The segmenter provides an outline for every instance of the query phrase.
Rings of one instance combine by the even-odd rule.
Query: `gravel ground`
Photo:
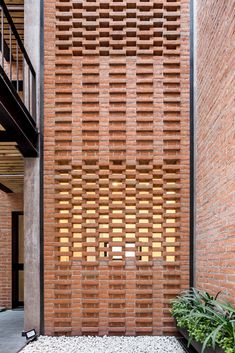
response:
[[[41,336],[37,341],[29,344],[23,349],[22,353],[185,353],[177,341],[175,337],[149,336],[127,337],[91,337],[87,336],[71,337],[53,337]]]

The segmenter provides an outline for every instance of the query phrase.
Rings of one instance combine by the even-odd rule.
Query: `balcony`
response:
[[[18,148],[24,157],[37,157],[37,131],[35,119],[36,117],[36,75],[32,64],[26,51],[22,41],[10,14],[4,1],[0,0],[0,12],[1,16],[0,25],[0,122],[1,126],[0,137],[0,142],[5,142],[16,141]]]
[[[6,192],[17,192],[22,189],[23,177],[23,157],[38,157],[38,133],[36,123],[36,76],[35,71],[22,41],[23,27],[22,18],[23,10],[23,4],[21,7],[21,13],[19,17],[19,7],[11,5],[7,6],[4,0],[0,0],[0,188]]]

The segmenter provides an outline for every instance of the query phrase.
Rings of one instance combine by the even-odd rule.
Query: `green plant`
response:
[[[220,302],[217,298],[220,292],[214,297],[209,294],[209,293],[193,288],[184,292],[172,301],[172,307],[171,312],[176,320],[178,327],[187,329],[189,336],[189,345],[193,339],[202,344],[202,353],[204,352],[206,348],[211,346],[215,349],[216,345],[222,348],[225,353],[235,353],[235,308],[228,303]]]

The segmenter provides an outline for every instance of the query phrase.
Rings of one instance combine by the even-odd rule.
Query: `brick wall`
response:
[[[225,290],[229,299],[234,302],[235,294],[235,171],[235,158],[234,150],[235,142],[234,133],[235,129],[233,109],[234,105],[232,91],[234,79],[233,71],[234,63],[232,36],[234,26],[233,19],[233,0],[208,1],[198,0],[197,5],[197,119],[197,148],[196,155],[197,165],[196,186],[197,190],[196,199],[196,260],[197,286],[214,293],[220,290]]]
[[[184,288],[188,287],[189,191],[189,1],[152,0],[148,1],[85,1],[45,1],[45,167],[44,172],[45,200],[45,334],[110,334],[134,335],[139,334],[170,334],[175,331],[169,311],[169,301]]]
[[[0,307],[11,308],[12,302],[11,295],[12,297],[12,263],[11,254],[12,232],[12,211],[23,211],[23,194],[7,194],[0,191]]]

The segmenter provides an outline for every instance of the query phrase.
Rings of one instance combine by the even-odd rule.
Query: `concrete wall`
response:
[[[0,307],[11,308],[12,306],[12,212],[16,211],[23,212],[23,194],[7,194],[0,191]]]
[[[35,159],[25,159],[25,182],[24,186],[25,202],[24,206],[25,220],[25,330],[35,328],[39,333],[40,327],[40,162],[39,157]],[[28,0],[24,0],[25,12],[25,39],[24,43],[32,63],[36,72],[37,80],[37,125],[40,130],[40,75],[44,73],[40,73],[40,1]]]
[[[234,86],[234,60],[232,40],[234,26],[233,17],[233,0],[206,0],[197,0],[197,20],[196,24],[197,32],[196,54],[197,59],[196,66],[197,95],[196,134],[196,286],[214,293],[220,290],[225,290],[227,297],[235,303],[235,175],[235,143],[234,104],[232,90]]]

